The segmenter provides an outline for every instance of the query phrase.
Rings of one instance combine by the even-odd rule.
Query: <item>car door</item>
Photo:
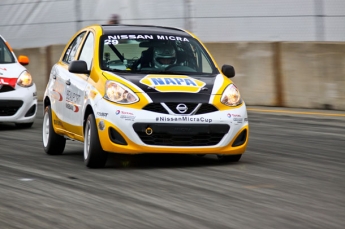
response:
[[[62,129],[66,131],[70,129],[68,121],[69,119],[66,110],[71,110],[69,101],[71,93],[71,85],[70,81],[71,75],[68,70],[68,67],[71,62],[76,59],[84,38],[86,34],[86,31],[83,31],[75,37],[75,38],[70,44],[64,54],[62,60],[59,64],[55,65],[55,69],[53,77],[55,77],[55,80],[61,89],[60,90],[62,95],[61,98],[62,101],[57,106],[57,114],[59,118],[62,122]]]
[[[71,133],[75,134],[77,138],[82,137],[83,135],[83,113],[84,107],[85,89],[87,86],[89,74],[78,74],[67,72],[66,75],[67,76],[66,83],[66,107],[64,116],[65,118],[65,122],[68,123],[66,130]],[[78,55],[74,60],[84,60],[87,64],[88,70],[91,70],[93,57],[94,45],[94,36],[93,32],[89,31],[82,43]]]
[[[50,73],[50,79],[47,87],[50,95],[51,103],[51,108],[52,110],[55,114],[57,116],[58,120],[57,119],[56,121],[54,117],[54,123],[58,129],[63,129],[63,126],[61,122],[63,119],[63,115],[65,104],[64,100],[65,88],[65,83],[61,76],[62,75],[58,73],[61,68],[59,64],[55,64],[52,68],[51,72]]]

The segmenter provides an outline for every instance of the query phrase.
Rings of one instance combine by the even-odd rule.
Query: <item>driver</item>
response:
[[[164,45],[160,46],[154,47],[153,54],[153,59],[154,67],[157,68],[164,68],[168,67],[168,66],[176,63],[176,51],[172,45]]]

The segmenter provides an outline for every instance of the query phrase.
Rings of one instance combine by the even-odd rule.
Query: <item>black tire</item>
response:
[[[100,143],[98,134],[97,129],[95,118],[93,114],[90,114],[87,119],[85,124],[84,133],[84,161],[86,166],[90,168],[101,168],[105,166],[107,159],[108,153],[103,150]]]
[[[220,161],[225,162],[237,162],[241,159],[242,155],[243,154],[238,154],[240,155],[219,155],[217,156]]]
[[[65,147],[66,141],[66,139],[62,136],[55,133],[52,123],[52,118],[51,109],[50,105],[45,108],[43,120],[42,136],[43,146],[46,153],[50,155],[59,155],[63,153]]]
[[[26,128],[30,128],[33,124],[35,122],[32,122],[28,123],[15,123],[16,127],[20,128],[24,128],[22,129]]]

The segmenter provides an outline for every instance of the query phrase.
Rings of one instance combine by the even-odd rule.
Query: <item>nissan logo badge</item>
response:
[[[184,113],[187,112],[188,108],[185,104],[178,104],[176,108],[180,113]]]

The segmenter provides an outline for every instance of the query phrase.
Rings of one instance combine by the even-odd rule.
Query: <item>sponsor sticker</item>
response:
[[[140,84],[141,83],[150,87],[160,92],[183,92],[196,93],[200,91],[206,84],[206,83],[197,79],[192,78],[192,77],[181,75],[163,75],[159,76],[155,75],[148,75],[146,76],[140,80]]]
[[[125,120],[128,121],[134,121],[136,116],[128,115],[121,115],[120,118]]]
[[[115,114],[117,115],[121,114],[122,115],[133,115],[131,116],[135,115],[131,112],[124,111],[120,110],[116,110]]]
[[[116,45],[119,43],[118,40],[159,40],[163,40],[180,41],[189,42],[188,38],[184,37],[169,35],[161,35],[155,34],[157,35],[142,34],[144,35],[138,34],[123,34],[121,35],[108,35],[107,39],[104,40],[104,44],[109,45],[111,44]]]
[[[115,114],[118,115],[120,115],[120,118],[125,120],[128,121],[134,121],[136,116],[131,112],[124,111],[120,110],[116,110]]]
[[[238,123],[242,123],[243,119],[241,118],[233,118],[233,122],[234,121]]]
[[[70,103],[66,103],[66,107],[67,109],[72,111],[76,113],[79,112],[79,107],[76,105]]]
[[[71,91],[72,90],[67,90],[66,96],[66,100],[70,102],[79,104],[80,102],[81,95],[80,97],[80,95],[76,93]]]
[[[232,122],[233,120],[235,124],[239,124],[243,122],[244,119],[242,118],[240,114],[234,114],[228,113],[227,116],[228,118],[232,118]]]
[[[56,125],[62,126],[62,124],[60,120],[55,120],[55,118],[53,121],[55,126]]]
[[[107,117],[108,115],[108,113],[102,112],[97,112],[97,115],[101,117]]]
[[[156,117],[156,121],[159,122],[196,122],[207,123],[211,123],[213,120],[209,118],[201,117],[192,117],[188,116],[172,117],[166,117],[162,116],[160,117]]]

